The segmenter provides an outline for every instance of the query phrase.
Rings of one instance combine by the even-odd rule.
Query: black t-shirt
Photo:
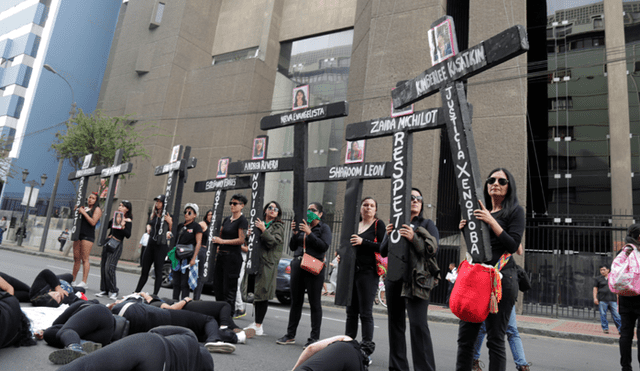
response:
[[[185,226],[184,223],[179,224],[177,231],[178,235],[177,239],[176,244],[184,244],[188,245],[191,244],[196,246],[196,233],[202,233],[202,228],[195,220]]]
[[[232,222],[230,217],[225,218],[223,222],[221,227],[220,238],[224,240],[228,240],[237,239],[239,236],[239,229],[247,230],[249,225],[248,220],[242,215],[237,219]],[[240,252],[240,245],[228,245],[222,244],[218,247],[220,252]]]
[[[355,246],[356,250],[356,265],[358,270],[364,270],[377,269],[377,265],[375,257],[375,252],[379,252],[380,246],[386,232],[385,223],[378,219],[364,232],[358,234],[363,240],[361,245]]]
[[[140,303],[133,299],[133,304],[128,306],[123,315],[126,319],[130,321],[130,327],[129,334],[133,334],[143,332],[147,332],[153,328],[158,326],[171,324],[171,319],[170,314],[167,309],[162,309],[146,304]],[[127,300],[114,306],[112,309],[112,314],[118,314],[120,311],[131,300]]]
[[[122,229],[116,229],[112,228],[113,222],[113,218],[109,221],[107,229],[111,230],[111,235],[117,239],[117,240],[122,241],[126,238],[130,238],[131,234],[132,226],[132,222],[129,221],[125,222],[125,227]]]
[[[597,297],[598,301],[613,302],[617,301],[617,295],[611,292],[608,285],[608,280],[604,276],[600,275],[595,280],[594,285],[597,289]]]
[[[157,234],[162,224],[163,235],[164,233],[165,235],[168,230],[169,232],[168,224],[161,216],[157,216],[154,209],[151,220],[147,223],[151,228],[149,234],[150,238],[150,242],[152,241],[155,243],[165,243],[163,238]]]

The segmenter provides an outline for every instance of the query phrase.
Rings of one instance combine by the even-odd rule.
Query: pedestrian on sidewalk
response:
[[[58,242],[60,243],[60,251],[63,251],[65,245],[69,237],[69,233],[68,228],[65,228],[65,229],[60,235],[58,238]]]
[[[593,292],[593,300],[595,305],[598,305],[600,314],[601,325],[604,333],[609,334],[609,324],[607,318],[607,308],[611,313],[612,317],[617,329],[620,333],[621,321],[618,311],[617,302],[617,295],[610,291],[608,284],[608,277],[610,270],[607,265],[602,265],[599,269],[601,275],[595,278]]]
[[[621,321],[619,346],[620,350],[620,363],[622,367],[622,371],[632,371],[632,346],[634,335],[634,330],[637,322],[640,317],[640,296],[619,296]],[[625,239],[625,244],[632,244],[636,250],[640,244],[640,224],[637,223],[632,225],[628,229],[628,233]],[[640,351],[637,358],[640,362]],[[640,327],[640,322],[637,326]]]
[[[7,229],[8,222],[5,216],[4,215],[0,221],[0,244],[2,243],[3,239],[3,235],[4,233]]]

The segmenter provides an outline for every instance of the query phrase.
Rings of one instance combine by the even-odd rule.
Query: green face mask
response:
[[[320,217],[315,213],[309,210],[307,210],[307,223],[311,224],[314,220],[320,220]]]

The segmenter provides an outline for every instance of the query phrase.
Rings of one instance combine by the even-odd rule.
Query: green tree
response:
[[[96,166],[100,165],[111,166],[117,149],[123,149],[123,162],[128,162],[137,157],[149,158],[149,155],[143,143],[146,139],[159,134],[153,133],[146,136],[142,133],[148,132],[154,126],[150,124],[138,125],[134,128],[130,115],[119,117],[106,116],[99,110],[94,111],[91,115],[87,115],[80,109],[78,114],[73,121],[66,124],[66,132],[58,132],[52,147],[56,152],[58,158],[68,159],[77,170],[81,167],[83,157],[88,154],[93,154],[92,165]]]

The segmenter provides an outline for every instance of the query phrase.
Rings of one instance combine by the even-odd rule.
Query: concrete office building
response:
[[[28,180],[35,179],[39,184],[42,173],[49,177],[44,186],[40,188],[36,208],[30,209],[30,214],[43,216],[46,212],[53,187],[58,164],[51,146],[57,132],[65,130],[64,122],[69,118],[69,113],[74,100],[78,107],[89,115],[95,109],[110,49],[121,0],[98,1],[62,0],[2,0],[0,6],[0,132],[4,138],[12,141],[8,155],[17,173],[15,177],[6,179],[0,203],[2,215],[21,216],[25,207],[20,205],[25,187],[22,181],[22,169],[29,169]],[[73,169],[67,163],[63,168],[57,195],[55,208],[71,207],[76,191],[74,184],[67,180],[67,176]],[[60,76],[43,69],[45,64],[51,66]]]

